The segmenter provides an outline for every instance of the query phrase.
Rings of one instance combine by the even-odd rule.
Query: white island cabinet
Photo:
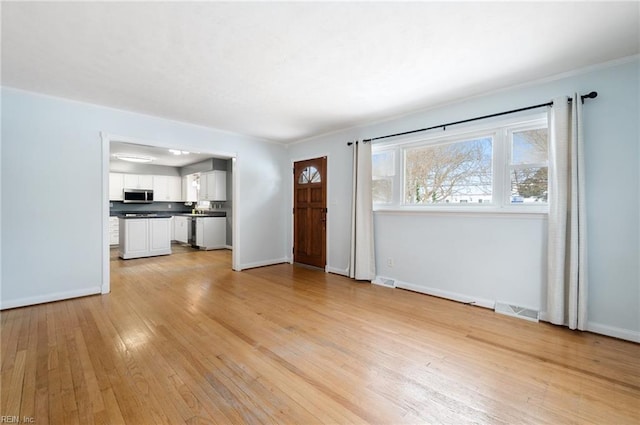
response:
[[[120,218],[119,227],[119,256],[124,259],[137,258],[171,254],[171,221],[170,217],[161,217],[147,218],[129,217],[127,218]]]

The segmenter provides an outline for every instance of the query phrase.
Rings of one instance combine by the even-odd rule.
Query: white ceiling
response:
[[[285,143],[393,116],[639,53],[640,2],[619,3],[609,2],[430,2],[394,3],[340,2],[234,2],[135,2],[2,3],[2,85],[169,118]]]
[[[180,155],[176,155],[168,149],[144,145],[113,141],[110,144],[110,161],[114,162],[123,161],[116,156],[131,156],[139,158],[150,158],[153,160],[147,164],[169,166],[176,167],[180,167],[200,162],[213,157],[212,155],[198,152],[188,152],[180,150]]]

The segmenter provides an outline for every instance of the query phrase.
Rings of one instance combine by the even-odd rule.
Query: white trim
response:
[[[446,299],[469,304],[490,309],[494,309],[495,301],[487,299],[474,297],[470,296],[438,289],[401,281],[399,280],[395,280],[395,284],[396,288],[405,289],[421,293]],[[376,280],[380,278],[377,275]]]
[[[441,216],[450,218],[453,217],[470,217],[497,218],[501,219],[508,215],[509,218],[528,219],[547,220],[548,216],[548,211],[515,211],[505,208],[499,209],[476,207],[464,207],[452,209],[444,208],[418,208],[393,209],[391,208],[374,210],[374,215],[395,215],[399,216],[406,215],[418,215]]]
[[[233,270],[240,271],[248,269],[261,267],[274,265],[286,263],[289,263],[289,259],[285,257],[281,258],[250,263],[239,265],[239,268]]]
[[[0,308],[2,310],[39,304],[75,298],[93,295],[97,295],[101,294],[101,286],[95,286],[93,287],[64,292],[59,292],[43,295],[6,301],[2,301]]]
[[[223,248],[228,250],[233,251],[233,249],[232,245],[224,245],[224,247]]]
[[[606,325],[592,322],[587,322],[586,330],[591,332],[625,340],[640,343],[640,331],[635,331]]]
[[[348,277],[349,276],[349,272],[348,268],[344,269],[341,269],[327,265],[325,268],[325,272],[327,273],[331,273],[341,275]]]
[[[616,338],[633,342],[640,343],[640,331],[636,331],[592,322],[588,321],[586,325],[586,331],[610,337]],[[539,315],[539,320],[551,324],[547,312],[543,312],[541,311]],[[562,325],[557,326],[565,326],[569,325],[566,322]]]
[[[239,185],[238,158],[236,157],[231,158],[232,176],[232,238],[231,242],[232,246],[232,269],[236,271],[241,271],[240,260],[240,240],[239,236],[240,232],[240,224],[238,219],[239,201]]]
[[[102,159],[101,163],[102,169],[102,222],[103,226],[102,233],[102,270],[101,293],[106,294],[110,292],[110,255],[109,218],[110,212],[109,207],[110,203],[109,196],[109,169],[110,147],[110,139],[108,134],[104,132],[100,132],[102,152]]]

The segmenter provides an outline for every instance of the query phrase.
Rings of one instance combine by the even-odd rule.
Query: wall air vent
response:
[[[538,322],[539,320],[539,311],[519,306],[509,304],[502,302],[495,302],[494,312],[520,318],[531,321]]]

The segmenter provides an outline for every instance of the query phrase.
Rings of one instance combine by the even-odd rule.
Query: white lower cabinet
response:
[[[188,243],[190,234],[190,228],[191,220],[189,217],[181,216],[174,216],[174,240],[183,243]]]
[[[220,249],[226,247],[226,217],[198,217],[196,220],[196,236],[195,240],[198,247],[204,249]]]
[[[127,259],[171,254],[171,243],[170,218],[156,218],[150,219],[142,218],[128,219],[120,218],[119,223],[119,254],[121,258]]]
[[[165,219],[149,219],[149,251],[150,255],[163,255],[171,253],[171,221],[170,217]]]
[[[118,217],[112,216],[113,217],[109,217],[109,244],[112,245],[118,245],[119,243],[119,221]]]

